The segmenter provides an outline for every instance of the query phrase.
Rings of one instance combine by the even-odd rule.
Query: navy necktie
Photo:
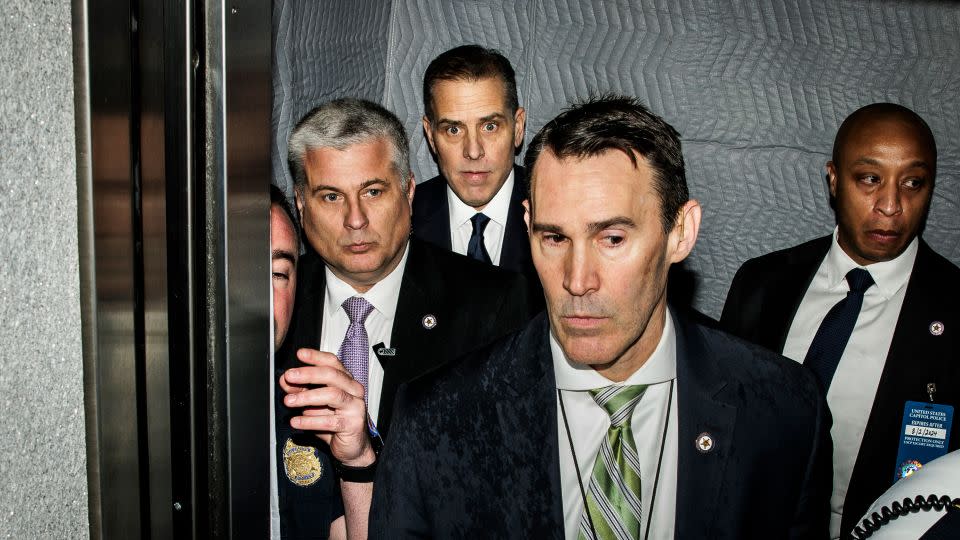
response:
[[[842,355],[851,335],[862,306],[865,291],[874,284],[874,280],[867,270],[856,268],[847,273],[846,280],[850,288],[846,297],[833,306],[826,315],[809,347],[804,362],[815,374],[823,385],[824,392],[828,389]]]
[[[491,265],[491,260],[484,244],[484,231],[491,218],[482,213],[477,212],[471,219],[472,225],[472,233],[468,245],[467,254],[469,257]]]

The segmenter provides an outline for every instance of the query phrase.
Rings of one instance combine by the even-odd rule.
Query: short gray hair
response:
[[[304,162],[307,151],[317,148],[332,148],[340,151],[352,145],[384,137],[393,147],[392,165],[400,177],[402,190],[406,191],[412,176],[409,161],[409,143],[404,127],[395,115],[380,105],[366,100],[351,98],[341,98],[324,103],[310,111],[297,125],[292,132],[288,144],[288,165],[296,188],[301,189],[306,185],[307,178]]]

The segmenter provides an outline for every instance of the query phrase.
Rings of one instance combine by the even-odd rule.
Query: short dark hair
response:
[[[525,156],[525,164],[528,174],[532,175],[535,163],[545,148],[560,159],[593,157],[610,150],[618,150],[626,154],[636,167],[636,153],[645,158],[653,173],[654,187],[661,199],[661,222],[666,233],[672,230],[681,208],[689,199],[679,133],[662,118],[652,113],[635,98],[612,94],[606,94],[575,103],[543,127],[533,139]],[[532,210],[534,183],[530,181],[530,202]]]
[[[290,220],[293,229],[298,251],[300,246],[300,233],[298,225],[298,220],[292,206],[284,193],[280,188],[273,184],[270,185],[271,206],[276,205],[281,208]]]
[[[306,114],[292,131],[288,145],[288,166],[296,188],[301,189],[306,185],[305,155],[312,148],[331,148],[343,150],[352,145],[384,137],[393,148],[392,165],[400,178],[401,188],[406,191],[412,177],[409,160],[409,145],[404,126],[394,114],[378,104],[365,100],[353,98],[342,98],[323,103]]]
[[[425,72],[423,82],[423,98],[425,114],[431,121],[435,120],[433,106],[433,88],[438,81],[475,80],[486,78],[499,78],[504,84],[507,106],[510,113],[516,112],[519,107],[515,73],[508,59],[496,50],[472,44],[459,46],[444,52],[431,61]]]

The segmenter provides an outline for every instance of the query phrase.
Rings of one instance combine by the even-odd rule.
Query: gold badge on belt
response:
[[[316,452],[316,448],[309,446],[300,446],[293,443],[292,439],[287,438],[283,451],[284,469],[289,480],[295,484],[304,487],[312,485],[320,479],[323,472],[323,468]]]

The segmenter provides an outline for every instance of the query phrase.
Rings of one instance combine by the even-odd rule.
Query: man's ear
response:
[[[416,181],[414,173],[410,170],[407,191],[407,196],[408,202],[412,212],[412,206],[414,198],[414,194],[416,186]]]
[[[668,254],[671,265],[680,262],[690,254],[696,242],[698,235],[702,214],[702,208],[696,200],[690,199],[683,205],[678,213],[675,225],[669,236]]]
[[[531,228],[531,218],[530,203],[529,199],[525,199],[521,202],[524,208],[524,222],[525,222],[528,234],[529,235]]]
[[[827,173],[827,177],[831,198],[836,198],[837,192],[837,173],[836,168],[832,160],[827,162],[826,167]]]
[[[514,129],[515,130],[514,137],[514,148],[518,148],[522,145],[523,141],[525,126],[525,109],[519,106],[514,115],[515,124]]]
[[[428,142],[428,144],[432,152],[435,154],[437,153],[435,145],[433,138],[432,125],[428,117],[425,114],[422,118],[422,126]]]
[[[295,202],[301,221],[303,218],[303,208],[302,189],[299,185],[294,187]]]

